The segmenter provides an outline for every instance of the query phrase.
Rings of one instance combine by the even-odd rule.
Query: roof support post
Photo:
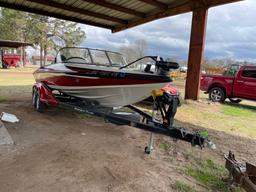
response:
[[[198,8],[193,11],[192,25],[190,43],[189,53],[188,64],[188,68],[186,82],[185,95],[185,99],[188,99],[197,100],[199,95],[199,90],[201,75],[201,65],[203,61],[205,44],[206,30],[207,23],[208,9],[206,8]]]

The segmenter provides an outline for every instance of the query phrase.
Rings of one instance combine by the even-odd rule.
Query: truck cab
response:
[[[221,75],[202,75],[200,89],[209,95],[209,99],[215,102],[224,102],[227,97],[232,102],[239,103],[243,99],[256,100],[256,65],[247,65],[243,66],[237,65],[232,65]]]
[[[256,100],[256,66],[244,66],[238,72],[233,84],[233,96],[235,97],[248,99],[252,100]]]

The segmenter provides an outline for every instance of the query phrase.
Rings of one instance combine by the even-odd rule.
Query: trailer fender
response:
[[[47,86],[42,83],[38,83],[34,84],[32,92],[33,91],[37,91],[38,94],[40,98],[40,101],[48,105],[56,107],[54,106],[56,106],[60,103],[59,102],[55,97],[52,92]]]

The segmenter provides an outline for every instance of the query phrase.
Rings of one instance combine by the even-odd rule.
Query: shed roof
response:
[[[195,9],[203,7],[208,8],[228,3],[236,2],[242,0],[0,0],[0,6],[34,13],[71,21],[110,29],[114,32],[120,31],[129,28],[164,17],[172,16],[192,11]]]
[[[0,38],[0,47],[4,47],[17,48],[23,46],[32,46],[33,44],[26,42],[15,41],[7,40],[1,40]]]

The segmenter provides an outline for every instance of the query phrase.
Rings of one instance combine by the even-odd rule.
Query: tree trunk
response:
[[[26,47],[22,46],[22,57],[23,67],[25,67],[26,63],[26,57],[25,48]]]
[[[44,67],[47,63],[47,48],[45,44],[44,49]]]
[[[43,61],[42,63],[43,57],[43,47],[41,42],[40,45],[40,67],[44,66],[43,65]]]
[[[23,67],[24,65],[24,64],[23,61],[24,63],[23,56],[24,58],[23,51],[24,53],[23,47],[20,47],[20,54],[21,58],[20,56],[20,62],[19,67]]]

